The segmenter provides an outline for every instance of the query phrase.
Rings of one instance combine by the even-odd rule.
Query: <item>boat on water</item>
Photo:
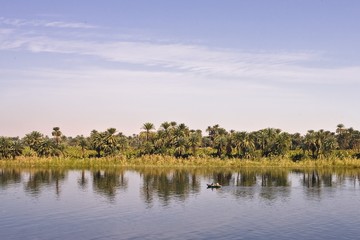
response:
[[[221,188],[221,185],[219,183],[213,184],[215,183],[210,183],[212,184],[207,184],[207,187],[210,188]]]

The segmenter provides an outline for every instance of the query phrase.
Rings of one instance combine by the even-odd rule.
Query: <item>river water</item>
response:
[[[54,170],[0,169],[0,239],[116,239],[303,239],[360,239],[360,171],[300,170],[234,169],[230,170],[218,169],[185,169],[145,168],[134,170],[125,169],[109,170]],[[219,189],[207,189],[206,183],[218,182],[224,186]]]

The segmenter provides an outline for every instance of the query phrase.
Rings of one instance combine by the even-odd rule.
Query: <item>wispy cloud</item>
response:
[[[74,39],[68,38],[50,37],[40,33],[15,32],[5,31],[0,40],[0,50],[21,50],[36,53],[44,52],[58,54],[71,54],[75,57],[88,56],[93,56],[103,61],[114,62],[124,64],[131,64],[137,66],[151,68],[155,71],[170,72],[181,74],[187,74],[187,77],[206,79],[226,79],[241,82],[249,82],[266,85],[282,82],[287,83],[312,83],[329,84],[358,83],[360,78],[360,66],[331,68],[311,67],[305,66],[322,58],[319,53],[310,51],[298,52],[283,51],[279,52],[241,51],[232,49],[216,48],[211,48],[201,45],[174,43],[166,43],[146,41],[123,41],[115,39],[110,39],[106,41],[91,41],[79,38]],[[70,26],[75,23],[64,23],[58,22],[52,26]],[[20,21],[13,24],[26,24]]]
[[[15,19],[0,17],[0,24],[3,24],[18,27],[26,26],[39,27],[43,27],[64,28],[77,28],[88,29],[97,28],[97,26],[79,22],[70,22],[56,21],[36,20]]]

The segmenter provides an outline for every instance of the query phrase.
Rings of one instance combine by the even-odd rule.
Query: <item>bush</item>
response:
[[[290,156],[291,160],[295,162],[298,161],[304,160],[306,158],[305,154],[301,153],[298,153],[294,154]]]
[[[29,147],[25,147],[22,152],[22,155],[26,157],[36,157],[37,155],[36,151],[33,150]]]

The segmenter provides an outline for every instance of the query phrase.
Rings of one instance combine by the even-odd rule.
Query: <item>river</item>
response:
[[[186,169],[145,168],[141,169],[120,169],[112,170],[0,169],[0,239],[8,240],[15,239],[150,239],[310,239],[358,239],[360,235],[360,171],[252,169],[208,169],[196,168]],[[223,186],[219,189],[208,189],[206,183],[218,182]]]

